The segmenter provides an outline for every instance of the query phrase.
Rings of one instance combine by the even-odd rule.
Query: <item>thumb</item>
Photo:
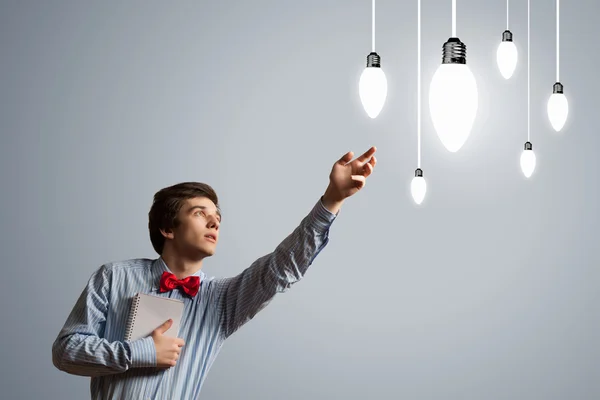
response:
[[[351,151],[349,151],[341,157],[338,161],[339,164],[344,165],[350,161],[352,160],[354,153]]]
[[[154,332],[159,334],[163,334],[171,327],[173,322],[172,319],[170,319],[166,321],[161,325],[157,328],[156,328]]]

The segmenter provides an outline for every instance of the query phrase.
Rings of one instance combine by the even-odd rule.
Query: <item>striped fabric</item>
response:
[[[277,293],[285,292],[292,285],[300,280],[315,258],[328,242],[329,228],[337,216],[325,208],[321,198],[293,232],[284,239],[272,252],[258,259],[236,276],[227,278],[207,277],[202,270],[197,272],[202,282],[198,295],[191,298],[178,289],[159,294],[159,280],[163,271],[170,271],[162,259],[135,259],[104,264],[94,272],[82,292],[52,347],[53,364],[60,370],[72,374],[91,377],[91,399],[153,399],[175,399],[179,400],[198,399],[206,376],[225,340],[269,303]],[[156,368],[156,355],[153,339],[149,337],[130,342],[124,341],[125,327],[132,298],[138,292],[184,300],[184,311],[178,336],[186,342],[175,367],[166,369]]]

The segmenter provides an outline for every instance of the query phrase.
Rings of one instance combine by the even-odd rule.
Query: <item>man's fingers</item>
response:
[[[341,157],[338,161],[339,164],[343,165],[347,164],[350,160],[352,160],[354,153],[351,151],[349,151]]]
[[[351,179],[355,182],[355,187],[359,188],[360,189],[365,186],[366,181],[366,177],[362,175],[351,175]]]
[[[374,155],[369,162],[373,168],[374,166],[375,168],[375,166],[377,162],[376,158]]]
[[[373,171],[376,164],[376,160],[374,156],[371,159],[362,166],[362,170],[361,175],[365,177],[366,177],[370,176]],[[357,167],[360,168],[360,167],[361,166]]]
[[[372,146],[372,147],[356,159],[362,164],[364,164],[367,160],[371,158],[376,151],[376,147],[374,146]]]
[[[157,328],[156,327],[156,332],[158,332],[160,334],[162,334],[168,330],[171,326],[173,321],[171,320],[173,319],[170,319],[166,321],[161,325]]]

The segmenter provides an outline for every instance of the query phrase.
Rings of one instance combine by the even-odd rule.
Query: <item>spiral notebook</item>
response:
[[[153,331],[169,319],[173,320],[172,326],[164,333],[166,336],[177,337],[183,312],[184,304],[181,300],[162,297],[141,293],[137,293],[133,298],[127,322],[125,334],[125,340],[132,341],[149,336]]]

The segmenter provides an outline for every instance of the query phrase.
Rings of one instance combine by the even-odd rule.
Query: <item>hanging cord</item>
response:
[[[372,0],[372,52],[375,52],[375,0]]]
[[[556,2],[556,82],[560,82],[559,77],[559,68],[560,70],[559,61],[559,9],[559,5],[560,1],[558,0]]]
[[[507,22],[507,26],[506,30],[509,30],[509,0],[507,0],[507,9],[506,16]]]
[[[456,0],[452,0],[452,36],[450,37],[457,37],[456,34]]]
[[[529,13],[530,15],[530,9],[529,0],[527,0],[527,141],[530,142],[531,140],[531,109],[530,102],[531,104],[530,75],[530,60],[531,56],[529,34],[530,36],[529,22],[530,18]]]
[[[417,167],[420,168],[421,166],[421,0],[418,0],[417,9],[417,19],[418,17],[417,25],[418,29],[417,38],[417,81],[417,134],[418,138],[417,142],[417,159]]]

